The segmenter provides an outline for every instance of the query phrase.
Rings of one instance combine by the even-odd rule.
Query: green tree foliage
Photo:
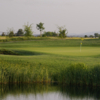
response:
[[[32,24],[28,25],[28,22],[27,25],[24,25],[24,33],[26,37],[32,36],[33,33],[32,28]]]
[[[93,38],[93,35],[88,36],[92,38]]]
[[[64,38],[67,36],[68,32],[68,30],[66,28],[62,27],[58,27],[59,31],[59,37]]]
[[[23,29],[19,29],[16,34],[16,36],[23,36],[24,34],[24,33]]]
[[[99,35],[98,33],[94,33],[95,38],[100,36]]]
[[[89,36],[86,35],[83,37],[87,38]]]
[[[36,27],[39,31],[40,29],[40,36],[42,36],[42,31],[45,29],[43,25],[45,24],[41,22],[38,24],[36,24]]]
[[[13,28],[12,28],[7,31],[9,32],[7,32],[9,37],[13,37],[14,36],[14,32]]]
[[[2,32],[1,36],[5,36],[5,34],[6,33]]]
[[[100,38],[100,33],[99,35],[99,40]]]
[[[48,31],[49,32],[44,32],[43,36],[42,34],[43,37],[47,36],[47,37],[51,36],[52,37],[56,37],[57,35],[57,33],[56,32],[52,32]]]

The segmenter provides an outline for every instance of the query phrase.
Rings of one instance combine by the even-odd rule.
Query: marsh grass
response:
[[[92,67],[89,67],[82,63],[74,64],[64,67],[59,67],[59,69],[54,68],[54,65],[52,68],[44,67],[41,63],[37,66],[33,66],[27,62],[25,63],[19,62],[21,63],[14,63],[2,60],[0,60],[0,83],[18,83],[16,84],[26,83],[43,82],[41,83],[46,82],[56,82],[61,84],[76,85],[84,85],[99,86],[100,84],[100,65]]]
[[[44,82],[50,81],[48,77],[48,69],[45,67],[41,66],[41,64],[38,65],[40,66],[35,67],[26,62],[27,63],[21,63],[21,62],[19,63],[15,62],[17,63],[7,62],[9,61],[0,60],[0,83],[17,83],[32,82],[42,82],[46,81]]]
[[[76,64],[73,64],[61,70],[57,73],[55,74],[54,72],[53,76],[53,80],[54,80],[60,83],[70,85],[83,85],[96,86],[100,86],[100,73],[99,75],[100,71],[100,65],[95,66],[93,67],[89,67],[84,64],[80,63]]]

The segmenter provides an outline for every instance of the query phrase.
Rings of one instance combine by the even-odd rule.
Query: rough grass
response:
[[[47,38],[40,38],[40,41],[37,37],[37,41],[35,38],[33,40],[27,41],[20,41],[18,42],[18,41],[13,42],[9,43],[10,42],[6,43],[3,43],[1,41],[1,47],[2,45],[2,44],[6,47],[11,46],[14,48],[17,46],[18,48],[18,46],[21,47],[27,46],[28,47],[79,47],[80,45],[81,39],[71,39],[73,40],[69,39],[60,39],[56,40]],[[86,39],[82,41],[82,46],[88,46],[89,47],[91,46],[94,47],[92,46],[96,47],[96,46],[100,47],[100,39]],[[19,43],[20,42],[20,46]]]
[[[24,40],[41,40],[48,39],[55,40],[64,39],[62,40],[69,39],[80,39],[80,37],[68,37],[64,38],[56,37],[44,37],[40,38],[42,37],[38,37],[30,36],[32,37],[19,36],[15,36],[11,37],[7,36],[0,36],[0,40],[3,40],[0,42],[11,41],[17,41],[21,40],[19,41]],[[96,39],[94,38],[83,38],[86,39]]]

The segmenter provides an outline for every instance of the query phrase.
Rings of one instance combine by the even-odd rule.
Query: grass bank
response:
[[[57,82],[63,84],[72,84],[85,85],[98,86],[100,82],[99,76],[100,70],[100,40],[98,39],[87,39],[83,41],[82,49],[80,53],[80,39],[73,39],[55,40],[49,39],[51,40],[42,40],[26,41],[14,42],[10,42],[0,43],[0,49],[5,49],[9,50],[22,54],[22,55],[15,56],[17,55],[5,55],[1,54],[0,57],[0,83],[20,83],[29,82],[27,83],[34,82]]]
[[[61,66],[63,67],[55,67],[55,65],[53,65],[53,66],[49,68],[48,66],[45,66],[40,63],[39,65],[35,65],[35,67],[32,63],[32,66],[29,62],[25,62],[27,63],[21,61],[17,62],[9,62],[5,60],[4,62],[4,60],[0,60],[0,83],[16,83],[20,84],[21,83],[26,83],[24,82],[28,83],[41,82],[39,83],[44,82],[56,82],[61,84],[74,85],[84,85],[99,86],[100,84],[100,65],[96,65],[96,66],[89,67],[84,64],[79,63],[77,64],[73,64],[65,67]]]

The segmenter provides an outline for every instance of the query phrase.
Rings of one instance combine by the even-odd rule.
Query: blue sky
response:
[[[45,31],[58,31],[57,26],[65,26],[68,30],[68,35],[72,35],[87,33],[87,35],[90,31],[90,33],[99,32],[100,30],[100,0],[0,0],[0,31],[2,31],[6,32],[8,28],[13,28],[15,32],[20,28],[23,28],[23,25],[27,23],[32,24],[33,22],[33,28],[34,34],[39,34],[39,32],[36,28],[36,24],[40,23],[38,22],[42,22],[44,23]]]

